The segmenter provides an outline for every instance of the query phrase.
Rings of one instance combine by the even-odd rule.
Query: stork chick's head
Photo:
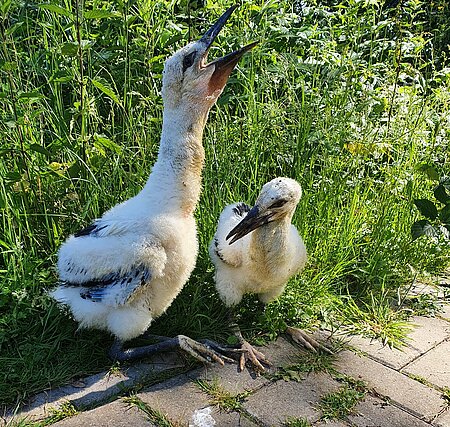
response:
[[[163,81],[162,94],[165,106],[172,109],[183,108],[206,113],[216,101],[223,89],[232,71],[243,54],[253,48],[257,43],[252,43],[208,64],[207,59],[209,48],[230,16],[237,6],[236,5],[229,8],[203,36],[200,40],[190,43],[176,52],[166,60],[163,73]]]
[[[227,240],[231,239],[229,245],[243,237],[252,231],[267,224],[287,217],[290,221],[302,194],[302,190],[300,184],[296,181],[292,179],[279,177],[272,180],[264,185],[260,193],[254,206],[240,223],[230,231],[226,238]]]

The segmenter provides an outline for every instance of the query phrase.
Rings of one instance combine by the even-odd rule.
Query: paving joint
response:
[[[450,341],[450,337],[446,337],[448,338],[445,338],[439,342],[435,343],[432,347],[420,354],[416,356],[399,369],[397,370],[402,373],[403,373],[403,370],[416,361],[426,355],[440,345],[446,342],[448,342]]]

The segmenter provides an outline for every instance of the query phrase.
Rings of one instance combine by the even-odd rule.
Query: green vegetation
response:
[[[74,416],[78,414],[78,412],[74,406],[70,402],[66,402],[61,404],[58,408],[50,408],[49,411],[50,415],[44,419],[40,421],[30,421],[25,418],[23,418],[17,421],[13,421],[7,424],[10,427],[46,427],[66,418]]]
[[[158,411],[152,408],[138,397],[136,396],[131,396],[123,399],[126,404],[127,402],[130,406],[134,406],[147,414],[148,420],[159,427],[175,427],[178,425],[171,422],[165,415]]]
[[[450,406],[450,388],[446,387],[443,389],[443,393],[442,395],[443,397],[446,401],[448,406]]]
[[[235,411],[241,412],[243,410],[242,405],[243,400],[251,394],[251,392],[245,392],[236,394],[238,395],[233,395],[229,392],[220,386],[217,380],[210,381],[199,379],[194,381],[199,389],[209,395],[211,399],[211,404],[216,406],[222,410],[230,412]]]
[[[415,239],[423,235],[426,235],[437,240],[440,236],[450,240],[450,177],[445,177],[440,179],[438,184],[434,190],[434,196],[438,202],[438,206],[432,201],[428,199],[418,199],[414,200],[414,203],[419,210],[421,214],[427,218],[419,220],[413,223],[411,227],[412,238]]]
[[[283,426],[288,427],[311,427],[311,424],[306,420],[304,419],[292,418],[293,417],[289,418],[283,423]]]
[[[303,380],[305,376],[304,374],[308,374],[312,372],[324,372],[334,374],[335,370],[333,364],[336,356],[323,352],[314,353],[312,352],[304,352],[298,358],[298,362],[294,364],[279,368],[276,373],[271,377],[274,379],[282,379],[286,381],[291,381],[291,380],[299,382]]]
[[[322,418],[326,420],[337,419],[342,419],[352,413],[353,409],[358,402],[364,398],[366,392],[345,385],[341,387],[335,392],[329,393],[321,398],[320,407],[322,414]]]
[[[227,203],[241,200],[252,203],[264,183],[276,176],[290,176],[300,181],[305,192],[294,219],[308,247],[309,263],[304,273],[291,281],[282,297],[262,310],[251,296],[242,303],[242,329],[257,339],[273,339],[287,324],[305,327],[332,324],[382,340],[391,345],[400,345],[406,332],[405,321],[408,311],[396,304],[398,292],[413,279],[411,270],[433,273],[449,266],[449,241],[445,239],[411,239],[410,226],[421,218],[413,200],[426,198],[434,190],[436,177],[449,176],[450,83],[449,58],[450,12],[448,1],[407,0],[392,8],[382,8],[383,1],[334,0],[256,1],[245,2],[230,20],[216,44],[221,53],[258,39],[261,45],[242,60],[210,116],[204,137],[205,154],[204,189],[197,213],[200,249],[197,267],[186,287],[170,308],[152,327],[155,334],[227,339],[226,313],[215,292],[207,247],[220,212]],[[45,292],[56,284],[55,265],[57,249],[69,234],[76,231],[117,203],[135,194],[142,187],[156,158],[161,126],[162,103],[159,94],[163,63],[166,56],[203,31],[230,3],[224,0],[199,2],[150,0],[90,0],[30,2],[7,0],[0,5],[0,177],[0,366],[0,404],[19,404],[33,393],[112,366],[105,354],[112,338],[99,331],[77,331],[77,325],[50,300]]]

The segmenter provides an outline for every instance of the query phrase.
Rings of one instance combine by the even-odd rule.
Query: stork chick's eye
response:
[[[283,199],[279,199],[281,200],[278,200],[269,206],[270,209],[276,208],[280,208],[281,207],[286,203],[287,203],[287,200]]]
[[[187,69],[193,65],[195,59],[196,53],[197,52],[193,51],[185,56],[183,59],[183,71],[184,73]]]

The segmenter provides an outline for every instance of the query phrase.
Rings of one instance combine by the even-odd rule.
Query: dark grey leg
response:
[[[137,360],[155,354],[176,349],[181,349],[203,363],[211,363],[216,362],[224,366],[224,362],[234,363],[234,360],[224,355],[219,349],[227,350],[216,344],[209,346],[213,341],[208,341],[204,344],[183,335],[179,335],[173,338],[159,337],[160,342],[146,346],[124,349],[122,341],[115,340],[109,352],[109,356],[114,360],[121,361]]]

